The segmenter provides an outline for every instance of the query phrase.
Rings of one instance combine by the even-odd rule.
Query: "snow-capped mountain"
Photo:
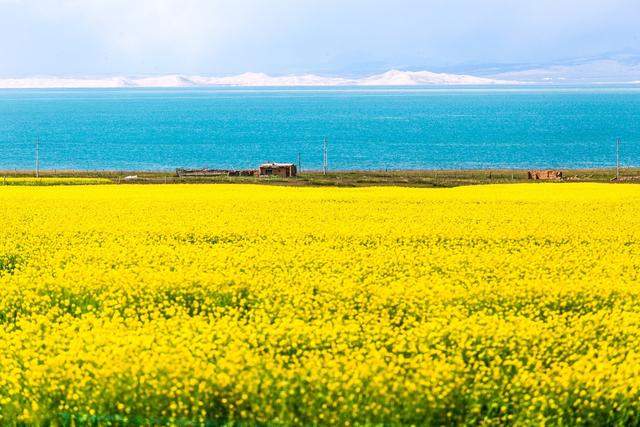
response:
[[[407,71],[391,70],[386,73],[375,75],[358,80],[356,84],[360,85],[381,86],[390,86],[437,85],[481,85],[504,84],[515,84],[519,82],[511,81],[465,75],[441,73],[435,73],[427,71],[421,71],[415,72]]]
[[[121,77],[101,78],[88,78],[84,79],[70,78],[46,77],[35,77],[33,78],[24,78],[0,79],[0,88],[13,88],[17,89],[36,88],[115,88],[132,86],[132,84],[128,79]]]
[[[361,78],[352,79],[337,77],[327,77],[310,74],[298,75],[272,76],[262,73],[246,73],[235,76],[220,77],[170,75],[138,78],[132,77],[80,78],[37,77],[31,78],[0,79],[0,88],[112,88],[143,87],[147,88],[156,87],[202,87],[225,86],[260,87],[269,86],[404,86],[427,85],[481,85],[504,84],[515,84],[519,82],[506,80],[455,74],[435,73],[424,71],[415,72],[409,71],[392,70],[385,73]]]
[[[272,76],[262,73],[253,73],[249,72],[237,76],[225,77],[192,77],[191,80],[198,85],[203,86],[217,86],[221,85],[230,86],[328,86],[337,86],[350,84],[349,79],[327,77],[323,77],[311,74],[300,75]]]
[[[614,55],[586,58],[580,58],[562,61],[556,63],[525,66],[520,66],[516,69],[506,70],[487,74],[490,78],[544,83],[637,83],[640,79],[640,55],[624,54],[626,55]],[[479,69],[477,74],[484,74]]]
[[[126,83],[125,87],[189,87],[195,85],[191,78],[179,75],[168,75],[164,76],[150,77],[134,79],[123,79]]]

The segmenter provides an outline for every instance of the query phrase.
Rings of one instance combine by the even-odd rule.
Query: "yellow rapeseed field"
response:
[[[596,184],[519,184],[438,189],[380,188],[341,189],[227,185],[0,187],[0,424],[123,425],[256,423],[296,425],[405,424],[478,424],[627,425],[640,423],[640,186]]]
[[[108,184],[113,182],[109,179],[103,178],[69,177],[42,177],[38,178],[34,177],[2,177],[0,179],[0,186],[9,185],[34,186],[61,185],[75,185]]]

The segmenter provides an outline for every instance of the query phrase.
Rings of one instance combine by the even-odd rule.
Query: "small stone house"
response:
[[[289,163],[273,163],[267,163],[260,165],[259,170],[259,176],[279,176],[283,178],[295,177],[297,174],[297,169],[295,164]]]
[[[532,171],[528,171],[528,180],[563,180],[563,172],[555,170],[534,170]]]

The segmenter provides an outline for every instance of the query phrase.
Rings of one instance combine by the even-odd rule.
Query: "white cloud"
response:
[[[78,34],[86,33],[98,40],[106,56],[123,57],[135,63],[138,55],[138,62],[155,62],[163,64],[165,58],[172,58],[176,68],[184,67],[186,62],[192,61],[196,62],[216,54],[217,50],[225,45],[235,32],[243,30],[243,21],[250,21],[253,17],[244,14],[243,1],[236,3],[217,0],[210,1],[198,0],[95,0],[88,1],[71,0],[43,0],[36,2],[28,2],[22,5],[43,20],[57,23],[61,26],[73,26],[78,28]]]
[[[0,0],[0,74],[9,76],[43,74],[80,75],[198,73],[232,74],[253,68],[273,73],[342,72],[353,75],[396,67],[416,69],[453,66],[466,63],[541,63],[568,57],[592,55],[627,47],[634,50],[640,41],[638,0],[550,0],[528,1],[496,0],[356,0]]]
[[[47,15],[56,14],[64,21],[70,21],[69,17],[75,15],[76,20],[100,33],[110,43],[123,49],[134,49],[153,44],[163,46],[179,44],[200,39],[204,28],[204,16],[213,21],[213,29],[218,25],[220,20],[213,15],[201,9],[206,3],[202,2],[167,0],[163,1],[145,0],[128,1],[124,0],[112,0],[80,1],[66,0],[61,2],[53,1],[41,3],[39,9]]]

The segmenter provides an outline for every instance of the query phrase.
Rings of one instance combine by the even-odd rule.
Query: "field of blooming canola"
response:
[[[0,424],[193,425],[232,423],[319,424],[550,424],[555,425],[640,424],[640,186],[596,184],[519,184],[438,189],[378,188],[344,189],[225,185],[0,187]]]
[[[2,176],[0,179],[0,186],[10,185],[29,186],[44,186],[53,185],[57,186],[62,185],[88,185],[109,184],[113,182],[109,179],[103,178],[73,177],[42,177],[40,178],[23,176],[21,177],[6,177]]]

